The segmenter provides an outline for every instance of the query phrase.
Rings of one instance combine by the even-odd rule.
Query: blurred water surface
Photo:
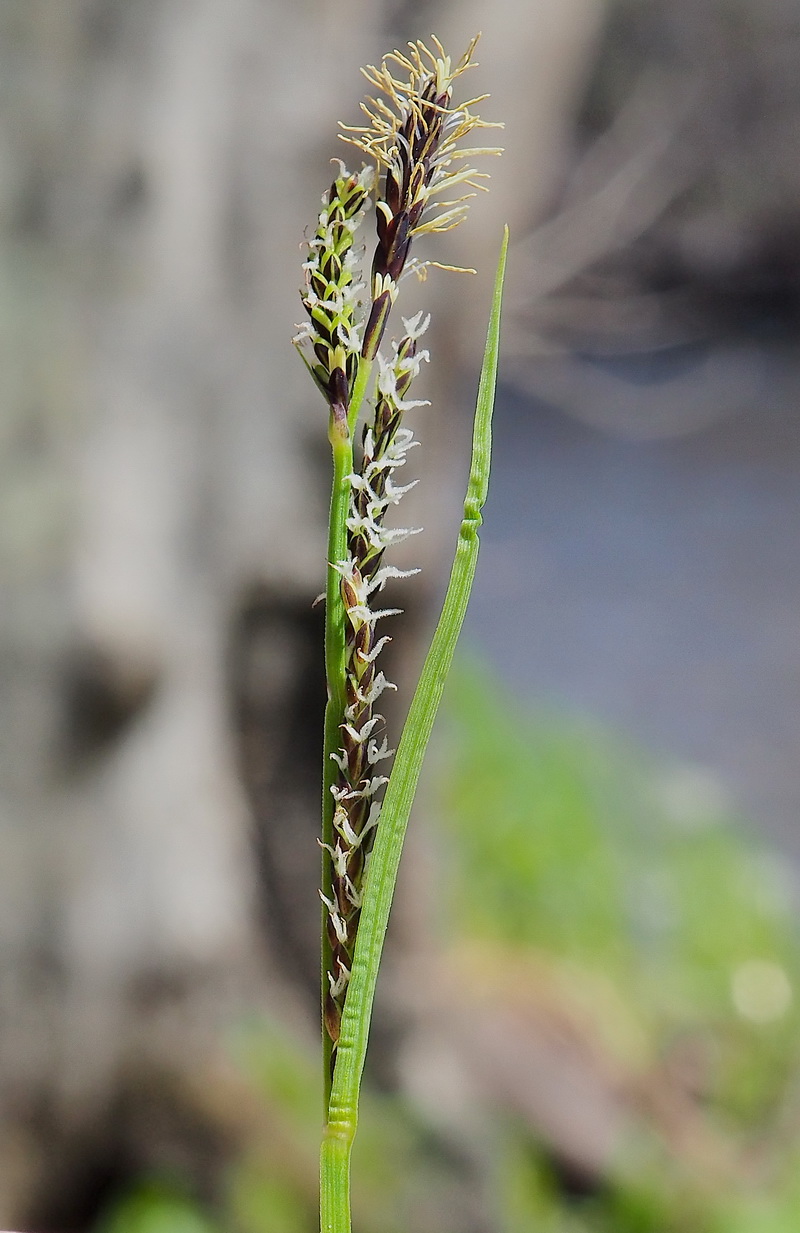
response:
[[[592,411],[591,389],[577,412],[507,390],[498,407],[494,465],[481,562],[467,628],[503,678],[526,697],[608,723],[650,749],[701,768],[730,791],[737,809],[796,856],[800,854],[800,777],[797,772],[797,737],[800,703],[800,419],[796,412],[800,370],[785,354],[747,351],[739,357],[739,397],[746,405],[722,405],[712,423],[678,435],[639,441],[585,421]],[[639,357],[614,361],[614,376],[639,407],[639,436],[656,425],[651,401],[674,381],[686,358],[657,356],[648,364]],[[580,377],[601,366],[585,360]]]

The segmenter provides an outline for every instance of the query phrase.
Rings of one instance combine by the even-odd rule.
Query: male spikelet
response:
[[[331,842],[324,844],[331,862],[330,895],[322,894],[332,957],[324,1010],[325,1025],[335,1050],[350,973],[362,898],[364,876],[380,812],[380,797],[387,780],[378,767],[394,753],[378,735],[384,721],[374,704],[390,684],[375,663],[388,638],[376,636],[376,621],[400,610],[373,608],[373,600],[387,580],[412,574],[382,563],[386,549],[418,531],[410,528],[387,529],[385,513],[414,484],[396,485],[394,475],[416,443],[402,421],[405,412],[424,403],[408,397],[411,383],[429,354],[417,345],[430,320],[421,314],[403,321],[404,333],[386,358],[379,350],[402,275],[412,270],[422,277],[436,262],[409,257],[415,237],[447,230],[461,222],[485,175],[467,164],[476,155],[499,152],[493,147],[462,148],[459,143],[475,128],[492,127],[471,111],[486,95],[453,106],[453,84],[473,63],[477,37],[454,67],[438,39],[432,38],[433,50],[420,41],[385,57],[380,67],[362,70],[379,94],[361,105],[368,124],[343,127],[343,139],[366,154],[374,164],[352,176],[343,165],[326,196],[305,264],[306,286],[301,296],[309,318],[295,340],[330,408],[331,422],[339,433],[350,432],[351,400],[360,366],[376,359],[378,372],[372,415],[362,428],[360,461],[348,477],[347,556],[330,564],[338,572],[345,623],[344,705],[339,723],[340,749],[331,755],[338,769],[331,790],[334,800]],[[377,237],[367,301],[363,306],[354,237],[366,210],[373,178],[377,179],[376,211]],[[442,199],[453,187],[460,191],[456,198]]]

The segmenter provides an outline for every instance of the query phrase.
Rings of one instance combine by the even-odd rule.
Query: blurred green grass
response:
[[[534,1124],[499,1108],[486,1113],[481,1158],[465,1161],[407,1098],[373,1091],[366,1093],[354,1161],[354,1224],[361,1233],[455,1233],[478,1204],[485,1228],[502,1233],[783,1233],[800,1228],[798,1010],[800,960],[793,870],[735,825],[718,785],[697,770],[658,767],[607,733],[522,707],[479,665],[462,661],[447,688],[444,725],[428,784],[427,811],[435,817],[441,949],[474,947],[523,981],[542,970],[568,1010],[580,1009],[594,1040],[632,1092],[628,1135],[606,1174],[577,1189],[565,1185],[559,1162]],[[253,1141],[227,1172],[215,1212],[203,1211],[181,1187],[181,1179],[146,1178],[108,1208],[97,1233],[207,1233],[305,1233],[314,1229],[319,1110],[316,1057],[276,1022],[249,1024],[233,1050],[242,1074],[281,1130],[280,1152],[268,1137]]]
[[[793,869],[757,844],[724,813],[725,801],[711,780],[694,770],[657,768],[605,733],[525,713],[479,668],[457,673],[449,692],[450,750],[442,788],[444,826],[449,837],[450,896],[445,918],[458,933],[529,949],[609,976],[648,1036],[652,1053],[657,1055],[675,1034],[703,1028],[713,1032],[718,1060],[715,1101],[745,1122],[767,1115],[784,1091],[797,1060],[799,954]]]

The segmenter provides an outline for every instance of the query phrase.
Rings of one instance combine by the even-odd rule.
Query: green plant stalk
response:
[[[361,357],[351,397],[348,415],[348,428],[352,440],[360,411],[367,389],[373,366],[373,361]]]
[[[345,613],[340,591],[340,576],[333,566],[347,558],[347,520],[350,492],[349,477],[353,469],[353,434],[370,376],[373,362],[361,359],[352,393],[346,426],[330,415],[329,436],[332,450],[333,472],[329,521],[325,608],[325,666],[327,693],[324,728],[323,770],[322,843],[332,845],[334,803],[331,789],[335,774],[335,765],[331,757],[341,743],[339,727],[343,720],[345,704]],[[331,964],[331,950],[327,932],[327,912],[322,904],[321,917],[321,1005],[323,1012],[327,985],[327,973]],[[331,1040],[323,1028],[324,1110],[328,1107],[331,1083]],[[327,898],[331,895],[331,871],[327,852],[323,847],[321,887]]]
[[[321,1156],[321,1233],[351,1233],[350,1204],[350,1155],[357,1126],[359,1097],[377,978],[405,833],[427,744],[430,736],[466,610],[477,563],[482,507],[487,496],[491,456],[491,424],[496,386],[502,294],[508,242],[506,226],[500,252],[476,407],[470,474],[457,548],[443,607],[408,714],[385,795],[367,874],[350,981],[346,995]]]

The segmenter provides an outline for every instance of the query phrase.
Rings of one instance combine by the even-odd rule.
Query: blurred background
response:
[[[434,30],[456,56],[481,27],[480,65],[464,89],[492,93],[483,113],[507,124],[489,195],[430,256],[478,267],[477,277],[436,272],[405,303],[432,309],[430,408],[416,413],[422,481],[404,515],[428,529],[408,547],[424,574],[404,584],[389,676],[413,681],[434,618],[458,524],[475,381],[502,221],[512,228],[495,464],[475,597],[413,820],[380,990],[354,1167],[356,1233],[794,1233],[800,1223],[799,830],[800,436],[800,10],[789,0],[290,0],[5,0],[0,7],[0,939],[0,1225],[36,1233],[308,1233],[315,1228],[320,1101],[317,1058],[318,770],[323,698],[320,609],[328,480],[325,413],[292,349],[304,229],[314,221],[338,144],[334,119],[357,122],[361,65]]]

